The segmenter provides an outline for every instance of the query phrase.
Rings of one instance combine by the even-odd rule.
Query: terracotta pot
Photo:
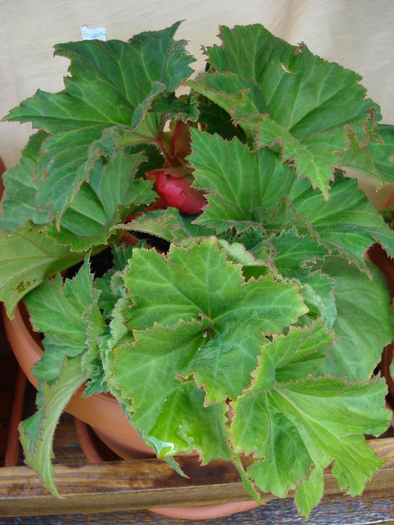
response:
[[[72,398],[67,406],[66,411],[84,421],[100,434],[105,443],[107,435],[110,441],[115,441],[119,435],[119,450],[126,448],[123,452],[125,456],[134,457],[139,454],[146,457],[150,457],[154,455],[152,450],[141,440],[137,432],[131,427],[118,402],[109,394],[94,395],[86,398],[81,397],[83,386]],[[32,331],[27,312],[22,305],[16,308],[14,320],[10,321],[4,310],[4,323],[7,336],[13,351],[20,366],[32,384],[37,388],[37,382],[32,373],[32,367],[41,357],[43,352],[38,335]],[[116,433],[108,433],[108,428],[117,429]]]
[[[193,519],[211,519],[225,516],[239,512],[246,511],[257,506],[256,502],[248,501],[250,502],[239,502],[223,504],[200,506],[179,507],[148,509],[152,512],[174,518]],[[87,424],[75,418],[75,425],[79,442],[84,453],[87,459],[90,463],[100,463],[106,461],[111,461],[115,459],[113,451],[100,441],[97,436]]]
[[[72,398],[67,406],[66,411],[91,427],[99,438],[114,452],[124,459],[134,459],[140,457],[155,457],[153,451],[143,441],[129,423],[118,402],[109,394],[98,394],[85,398],[81,397],[84,388],[82,386]],[[37,388],[37,382],[32,373],[32,367],[41,358],[43,351],[38,334],[32,330],[26,310],[21,303],[15,310],[15,318],[11,321],[4,310],[4,324],[8,339],[19,364],[31,383]],[[156,513],[176,518],[191,519],[211,519],[244,511],[258,506],[256,501],[247,501],[214,505],[152,509]],[[76,432],[88,460],[96,462],[104,459],[97,448],[97,440],[93,439],[91,434],[82,436],[84,427],[80,425]],[[116,432],[111,431],[116,428]]]

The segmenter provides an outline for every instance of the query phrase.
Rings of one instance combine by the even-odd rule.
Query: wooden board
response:
[[[215,461],[204,467],[199,466],[198,459],[194,457],[181,457],[177,459],[181,467],[191,479],[182,478],[166,463],[156,459],[110,462],[93,465],[72,464],[55,466],[55,480],[62,498],[55,497],[41,485],[38,476],[28,467],[19,467],[5,468],[0,471],[0,516],[13,516],[78,513],[85,512],[112,512],[122,510],[132,510],[166,506],[171,506],[211,504],[229,501],[243,501],[251,499],[243,488],[237,472],[231,464],[221,461]],[[380,457],[386,460],[385,466],[376,473],[366,487],[365,494],[391,492],[394,488],[394,438],[371,440],[370,445]],[[325,476],[325,495],[336,495],[340,493],[335,478],[328,472]],[[267,494],[264,499],[268,501],[274,497]]]

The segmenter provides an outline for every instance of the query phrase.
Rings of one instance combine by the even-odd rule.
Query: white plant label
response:
[[[98,40],[105,41],[107,40],[106,33],[106,29],[102,27],[94,28],[88,28],[88,26],[82,26],[81,29],[83,40]]]

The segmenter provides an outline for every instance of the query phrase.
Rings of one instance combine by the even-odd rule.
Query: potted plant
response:
[[[20,164],[5,174],[0,257],[1,295],[10,318],[23,298],[36,330],[44,333],[44,355],[33,371],[38,384],[37,413],[19,428],[27,462],[39,472],[46,486],[56,493],[51,471],[52,439],[58,418],[74,393],[83,385],[85,397],[108,392],[117,400],[130,424],[157,454],[177,468],[176,454],[197,451],[204,464],[215,458],[234,462],[248,491],[260,502],[260,492],[270,491],[281,498],[295,488],[295,503],[306,517],[323,496],[323,470],[333,462],[332,473],[349,494],[358,495],[381,463],[368,446],[363,435],[380,435],[389,426],[390,414],[383,403],[387,390],[384,380],[374,373],[383,349],[393,338],[390,295],[382,275],[363,257],[368,248],[377,241],[390,256],[394,254],[394,234],[345,170],[356,170],[375,178],[380,186],[393,181],[393,127],[380,124],[380,108],[368,98],[357,74],[317,57],[303,44],[294,47],[277,38],[260,25],[220,29],[221,45],[205,49],[207,69],[191,80],[193,58],[186,53],[184,41],[173,40],[178,23],[168,29],[136,35],[129,41],[86,41],[57,45],[54,52],[71,60],[64,91],[54,94],[39,91],[8,114],[5,120],[31,121],[37,130],[22,153]],[[110,246],[113,250],[113,267],[95,276],[89,262]],[[142,242],[133,247],[122,244],[125,232],[138,233]],[[77,263],[83,263],[73,278],[63,279],[62,273]],[[156,237],[166,242],[157,250],[148,246]],[[240,459],[246,454],[253,458],[246,471]],[[189,87],[188,95],[177,95],[179,86]]]

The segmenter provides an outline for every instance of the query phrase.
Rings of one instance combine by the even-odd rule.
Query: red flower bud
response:
[[[170,176],[163,170],[158,173],[156,177],[155,184],[158,193],[169,206],[174,207],[183,213],[190,214],[199,214],[207,202],[203,194],[197,189],[190,187],[193,179],[190,175],[184,177],[178,178]],[[154,170],[157,172],[160,170]]]

